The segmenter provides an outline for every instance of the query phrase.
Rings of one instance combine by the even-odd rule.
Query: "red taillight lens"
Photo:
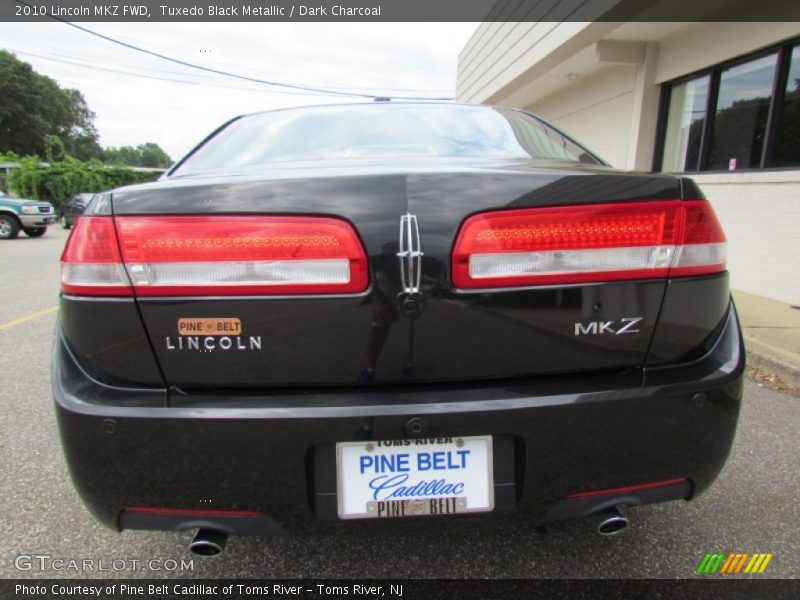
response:
[[[346,222],[335,218],[278,216],[270,217],[230,216],[145,217],[121,216],[116,219],[123,259],[132,282],[139,296],[353,293],[365,291],[368,279],[367,262],[362,245],[353,228]]]
[[[486,288],[578,283],[649,278],[719,272],[725,269],[725,237],[709,203],[704,200],[688,201],[663,201],[522,209],[479,214],[468,218],[462,227],[453,250],[452,277],[455,286],[461,288]]]
[[[104,229],[119,247],[115,258],[138,296],[161,296],[360,293],[366,289],[368,281],[367,258],[355,230],[346,221],[323,217],[243,216],[119,216],[89,218],[104,221]],[[74,270],[73,263],[82,263],[84,238],[75,239],[75,250],[64,253],[64,271]],[[71,282],[64,281],[64,291],[71,293],[105,294],[105,289],[84,286],[79,289],[69,288]],[[67,250],[74,244],[71,237]]]
[[[62,292],[79,295],[124,296],[132,296],[133,292],[122,264],[113,221],[111,217],[92,217],[86,216],[77,220],[66,244],[61,258],[62,266],[61,270]]]
[[[670,276],[684,276],[706,274],[724,271],[726,267],[726,238],[719,222],[710,204],[706,200],[684,201],[682,237],[677,247],[670,272]]]

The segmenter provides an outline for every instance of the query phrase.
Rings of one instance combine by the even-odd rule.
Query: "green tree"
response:
[[[19,160],[19,167],[11,171],[10,184],[18,196],[51,201],[58,208],[62,202],[79,192],[99,192],[130,184],[154,180],[159,176],[159,172],[142,172],[119,166],[104,166],[95,160],[84,162],[67,155],[64,160],[52,162],[45,167],[37,156],[28,156]]]
[[[103,160],[108,163],[119,164],[130,166],[158,168],[167,168],[172,164],[172,160],[166,152],[156,143],[149,142],[136,146],[108,147],[103,150]]]
[[[63,142],[57,135],[47,135],[45,138],[45,156],[50,163],[64,160],[66,154],[66,150]]]
[[[98,135],[93,122],[95,116],[78,90],[61,88],[53,79],[35,72],[29,64],[19,60],[11,53],[0,50],[0,152],[13,151],[23,155],[45,155],[45,138],[49,135],[59,136],[67,153],[83,160],[101,157],[101,149],[97,140]]]
[[[166,168],[171,165],[172,161],[168,154],[156,143],[148,142],[137,147],[141,152],[142,160],[139,166],[148,167]]]

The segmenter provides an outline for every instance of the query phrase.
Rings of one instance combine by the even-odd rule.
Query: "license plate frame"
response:
[[[335,455],[337,510],[339,519],[369,519],[491,512],[495,509],[494,486],[493,439],[491,435],[397,440],[371,440],[335,443]],[[370,487],[375,478],[384,477],[378,484],[385,482],[387,476],[398,476],[408,473],[408,478],[393,488],[388,488],[389,493],[401,495],[387,498],[387,490]],[[369,463],[369,456],[382,463],[384,470],[374,470],[370,473],[370,467],[364,468],[364,462]],[[409,466],[406,471],[393,471],[387,467]],[[426,494],[423,482],[436,492]],[[408,455],[407,463],[401,463],[403,454]],[[432,479],[428,471],[439,476]],[[374,475],[374,479],[367,483],[367,478]],[[373,464],[374,469],[380,469],[379,464]],[[431,468],[419,470],[428,464]],[[466,480],[456,479],[454,474]]]

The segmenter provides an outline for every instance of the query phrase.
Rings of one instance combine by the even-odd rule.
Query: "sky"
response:
[[[453,97],[455,90],[457,56],[478,25],[474,23],[100,23],[79,23],[103,35],[177,59],[259,79],[396,96]],[[79,89],[96,115],[95,123],[103,146],[136,145],[147,142],[156,142],[176,160],[217,127],[235,115],[276,108],[354,100],[340,97],[276,93],[278,88],[205,73],[132,50],[93,36],[63,23],[0,23],[0,48],[11,51],[38,71],[56,80],[60,86]]]

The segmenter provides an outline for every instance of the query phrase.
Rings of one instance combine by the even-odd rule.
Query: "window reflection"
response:
[[[800,165],[800,47],[795,47],[792,52],[788,78],[774,142],[772,166],[793,166]]]
[[[760,165],[777,59],[777,53],[722,71],[721,76],[708,164],[709,170],[756,168]]]
[[[710,76],[706,76],[673,87],[671,93],[662,167],[662,171],[690,171],[698,169],[699,154],[708,100]]]
[[[359,158],[406,157],[540,158],[597,163],[585,150],[556,131],[535,119],[517,111],[455,105],[380,105],[336,106],[276,111],[249,116],[233,122],[187,159],[176,174],[236,166],[247,166],[298,161]]]

